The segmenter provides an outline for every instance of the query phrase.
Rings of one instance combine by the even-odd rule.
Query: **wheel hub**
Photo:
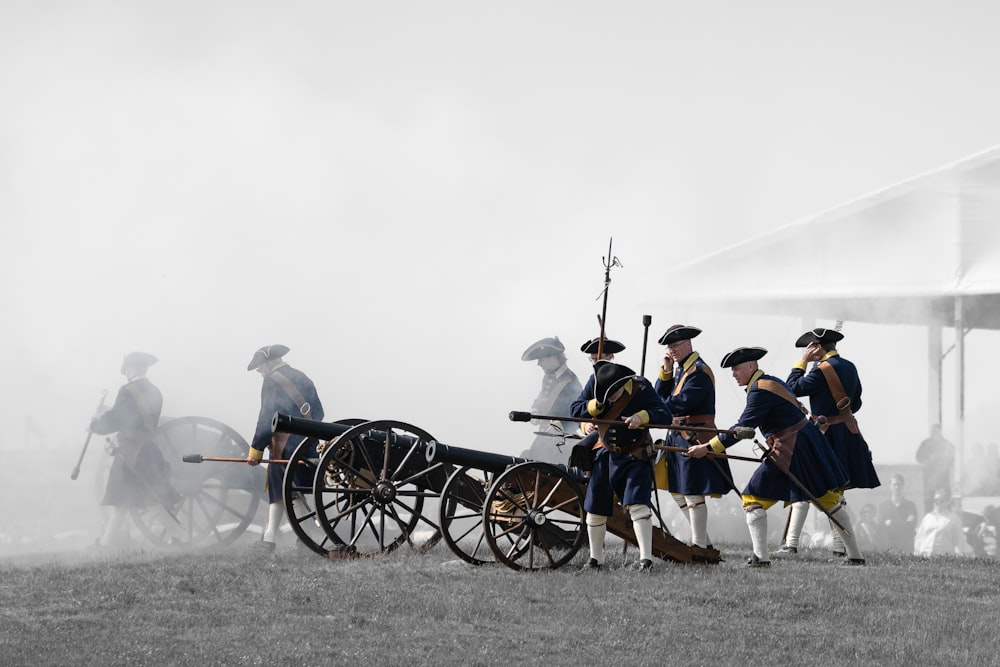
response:
[[[385,504],[392,502],[396,496],[396,489],[391,482],[381,481],[376,484],[373,490],[373,495],[378,502]]]
[[[536,528],[540,527],[546,523],[546,516],[541,510],[533,509],[528,512],[527,519],[530,525]]]

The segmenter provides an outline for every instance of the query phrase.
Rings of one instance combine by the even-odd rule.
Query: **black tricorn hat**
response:
[[[126,366],[131,366],[147,368],[157,362],[158,358],[151,354],[139,351],[134,351],[124,355],[120,372],[124,375]]]
[[[522,361],[529,361],[564,353],[565,347],[557,337],[544,338],[537,341],[527,348],[521,357]]]
[[[603,344],[602,350],[603,354],[613,354],[621,352],[625,350],[625,345],[618,341],[605,338]],[[596,337],[584,343],[581,347],[581,351],[587,354],[597,354],[600,337]]]
[[[289,348],[283,345],[271,345],[262,347],[255,352],[247,368],[248,371],[254,370],[266,361],[280,358],[289,352]]]
[[[767,354],[767,349],[759,347],[740,347],[730,352],[724,356],[720,364],[722,368],[732,367],[745,362],[758,360]]]
[[[658,342],[662,345],[666,345],[684,340],[693,339],[703,331],[696,327],[678,324],[670,327],[660,338]]]
[[[821,344],[836,343],[844,338],[843,334],[834,329],[815,328],[802,334],[795,342],[795,347],[806,347],[813,342],[817,342]]]
[[[623,365],[608,361],[599,361],[594,365],[595,385],[595,398],[601,403],[607,403],[609,397],[637,375],[634,371]]]

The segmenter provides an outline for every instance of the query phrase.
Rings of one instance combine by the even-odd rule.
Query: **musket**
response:
[[[786,475],[786,476],[808,499],[817,509],[827,516],[829,520],[848,536],[851,534],[829,511],[820,504],[818,500],[798,478],[789,470],[784,470],[782,466],[774,465]],[[764,451],[764,457],[768,459],[772,458],[773,450],[767,446],[754,439],[754,443]]]
[[[88,433],[77,463],[71,473],[71,480],[75,481],[78,477],[83,459],[85,455],[93,433],[88,427]],[[101,398],[95,411],[95,413],[100,411],[104,404],[108,391],[103,389],[101,393]]]
[[[246,463],[247,458],[221,457],[209,457],[198,454],[183,455],[183,462],[188,463],[201,463],[205,461],[222,462],[235,462]],[[271,463],[278,464],[288,464],[291,459],[264,459],[259,462],[263,464]]]
[[[752,462],[761,464],[762,460],[757,458],[720,453],[709,449],[705,455],[712,458],[728,459]],[[653,448],[657,450],[677,452],[680,453],[687,453],[687,449],[680,447],[665,445],[660,445],[654,444]],[[733,485],[735,490],[735,485]]]
[[[640,428],[653,429],[663,429],[733,435],[740,439],[750,439],[754,437],[755,429],[747,427],[739,427],[732,429],[723,429],[708,427],[695,427],[686,425],[670,424],[651,424],[643,424]],[[623,425],[623,421],[558,416],[538,415],[522,411],[511,411],[508,416],[510,421],[519,422],[525,422],[533,419],[571,422],[580,423],[592,423],[600,425]]]
[[[647,347],[649,326],[650,326],[652,320],[651,315],[643,315],[642,322],[644,328],[642,352],[640,370],[640,375],[645,376],[645,368]]]

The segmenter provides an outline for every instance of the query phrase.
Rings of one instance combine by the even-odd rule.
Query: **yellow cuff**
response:
[[[650,421],[650,416],[647,410],[643,410],[635,414],[640,418],[642,424],[648,424]]]
[[[800,359],[793,365],[793,369],[806,370],[807,366],[807,362],[803,360]]]
[[[598,403],[597,399],[590,399],[587,404],[587,408],[588,412],[591,416],[599,416],[604,410],[598,407]]]
[[[672,371],[669,371],[665,368],[662,365],[659,370],[659,376],[658,376],[661,381],[668,381],[672,379]]]
[[[707,444],[709,449],[717,453],[724,453],[725,448],[718,436],[714,436]]]
[[[249,457],[259,461],[263,460],[263,451],[251,448],[249,452]]]

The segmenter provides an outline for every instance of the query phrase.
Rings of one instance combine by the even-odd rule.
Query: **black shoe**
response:
[[[601,571],[603,565],[593,558],[590,558],[589,561],[580,568],[579,572],[594,572]]]
[[[784,555],[794,555],[798,553],[797,547],[793,546],[783,545],[774,553]]]
[[[865,566],[867,561],[863,558],[848,558],[840,563],[841,566]]]
[[[747,559],[747,566],[750,568],[768,568],[772,565],[770,561],[765,561],[761,560],[754,554]]]
[[[650,559],[642,559],[636,563],[634,567],[635,570],[640,571],[647,572],[651,570],[653,564]]]

